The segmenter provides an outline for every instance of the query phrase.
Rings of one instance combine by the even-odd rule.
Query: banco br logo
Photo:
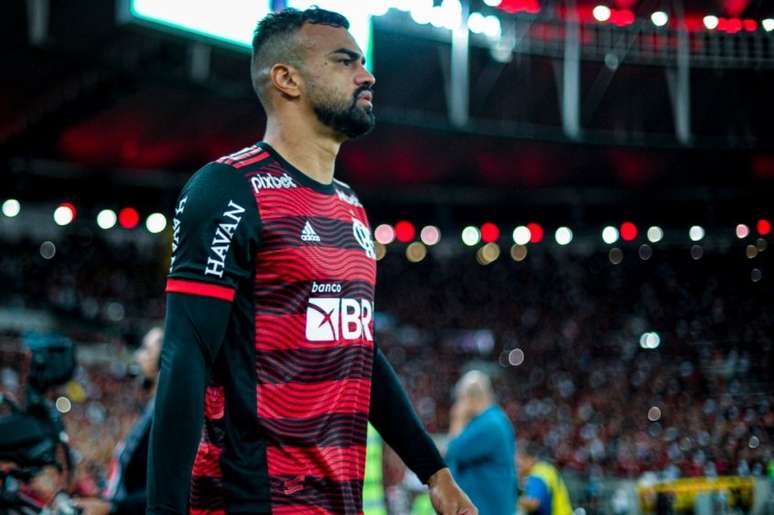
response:
[[[346,298],[310,298],[306,313],[306,338],[310,341],[324,341],[355,340],[362,337],[369,341],[373,341],[370,325],[373,314],[373,307],[370,301],[362,299]]]

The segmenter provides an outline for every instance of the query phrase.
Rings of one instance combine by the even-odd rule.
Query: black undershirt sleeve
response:
[[[225,301],[204,297],[172,293],[167,296],[167,307],[165,327],[165,339],[161,357],[161,366],[149,446],[148,467],[148,514],[187,514],[193,463],[201,435],[204,417],[204,397],[213,357],[217,353],[226,331],[232,304]]]
[[[424,484],[435,473],[446,466],[435,445],[419,419],[394,370],[378,347],[375,353],[372,380],[369,420],[388,445],[392,447],[406,464]]]

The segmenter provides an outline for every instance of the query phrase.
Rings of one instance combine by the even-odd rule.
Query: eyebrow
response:
[[[342,54],[346,55],[353,60],[361,59],[361,64],[365,64],[366,61],[364,56],[357,52],[350,49],[344,48],[340,48],[333,51],[328,55],[338,54]]]

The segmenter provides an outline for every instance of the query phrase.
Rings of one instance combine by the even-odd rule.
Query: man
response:
[[[538,515],[571,515],[572,509],[568,492],[564,483],[556,468],[544,461],[538,459],[539,451],[533,444],[529,443],[520,446],[517,459],[519,475],[523,483],[523,492],[519,500],[519,506],[527,513]]]
[[[312,514],[361,512],[367,424],[368,420],[430,488],[436,510],[443,514],[478,513],[458,487],[416,415],[392,368],[373,342],[373,296],[375,277],[375,254],[365,211],[352,189],[333,178],[335,160],[341,144],[373,128],[373,77],[364,67],[363,53],[347,30],[349,22],[339,14],[319,9],[281,11],[265,17],[255,30],[251,71],[254,88],[268,118],[264,141],[204,166],[183,188],[173,222],[173,254],[167,288],[166,336],[149,453],[148,514],[193,513]]]
[[[456,400],[451,410],[450,438],[446,458],[453,475],[483,515],[503,515],[514,512],[515,505],[516,475],[513,459],[515,444],[514,430],[504,411],[496,404],[490,378],[482,372],[474,370],[466,373],[455,387]]]
[[[88,498],[76,499],[75,504],[82,509],[83,515],[105,515],[109,514],[130,515],[139,515],[145,513],[146,503],[146,480],[148,445],[153,409],[153,395],[159,368],[159,358],[161,351],[164,331],[159,327],[154,327],[143,337],[142,344],[135,353],[135,360],[138,366],[144,389],[150,394],[151,398],[142,414],[124,440],[119,444],[114,453],[108,484],[103,498]]]

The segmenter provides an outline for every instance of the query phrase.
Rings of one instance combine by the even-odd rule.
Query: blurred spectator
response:
[[[153,409],[153,395],[159,370],[159,361],[163,338],[163,330],[159,327],[154,327],[145,335],[141,347],[135,352],[135,358],[139,366],[144,388],[151,392],[151,398],[144,411],[127,436],[115,449],[110,471],[110,476],[103,497],[81,498],[76,500],[76,505],[82,509],[84,515],[105,515],[109,514],[130,515],[143,515],[146,507],[146,477],[148,445]]]
[[[455,402],[451,409],[450,440],[445,457],[454,477],[479,510],[480,515],[505,515],[514,511],[516,500],[516,477],[514,468],[515,436],[511,423],[501,408],[496,404],[490,378],[476,369],[466,373],[455,386]]]
[[[538,453],[532,443],[525,443],[520,447],[517,457],[519,476],[523,484],[523,491],[519,501],[519,507],[526,513],[538,515],[572,515],[572,508],[568,492],[563,480],[555,467],[545,461],[538,459]]]

